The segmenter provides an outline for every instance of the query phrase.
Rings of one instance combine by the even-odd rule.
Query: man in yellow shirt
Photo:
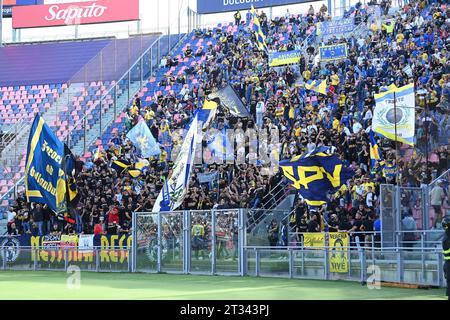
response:
[[[153,121],[155,116],[155,112],[150,108],[148,108],[145,113],[144,118],[149,128],[153,123]]]
[[[305,82],[307,82],[311,77],[311,72],[309,70],[305,70],[304,72],[303,70],[302,76]]]
[[[331,76],[332,85],[334,86],[338,86],[340,82],[339,76],[334,72],[333,73]]]
[[[382,31],[385,31],[387,35],[388,34],[392,34],[394,30],[395,24],[397,23],[393,22],[389,22],[386,24],[382,24]]]
[[[131,116],[137,116],[139,112],[138,108],[134,102],[133,104],[130,108],[130,112]]]

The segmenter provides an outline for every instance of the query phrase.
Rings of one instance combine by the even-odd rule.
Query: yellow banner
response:
[[[347,233],[329,233],[329,264],[330,272],[339,273],[348,273],[348,262],[349,264],[348,257],[347,248],[349,245],[349,237]]]
[[[323,233],[305,233],[303,234],[304,238],[304,247],[325,247],[325,234]]]

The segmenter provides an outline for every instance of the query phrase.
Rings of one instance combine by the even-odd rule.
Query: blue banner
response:
[[[222,129],[222,131],[213,136],[211,140],[207,144],[209,150],[210,148],[212,157],[220,161],[235,161],[234,152],[234,147],[231,142],[233,137],[230,137],[225,129]],[[221,163],[223,162],[218,162]]]
[[[126,137],[131,140],[136,148],[138,148],[143,158],[148,158],[156,155],[160,155],[161,153],[159,146],[152,134],[145,121],[141,121],[129,131]]]
[[[335,192],[353,176],[354,172],[350,168],[344,167],[343,163],[334,152],[334,148],[330,147],[320,147],[309,153],[295,157],[289,160],[284,160],[279,163],[285,176],[291,181],[293,186],[298,189],[300,194],[308,205],[315,206],[320,206],[327,203],[327,194]]]
[[[201,14],[205,14],[225,12],[250,9],[252,5],[256,8],[269,7],[300,3],[313,2],[309,0],[197,0],[197,12]]]
[[[299,63],[301,55],[301,51],[299,50],[293,50],[291,51],[270,53],[269,56],[269,65],[270,67],[274,67],[283,65]]]
[[[354,23],[354,19],[353,18],[349,18],[347,19],[342,19],[337,21],[323,22],[317,23],[316,32],[317,35],[324,36],[333,35],[351,32],[355,29]]]
[[[319,47],[320,56],[320,60],[323,61],[327,61],[343,59],[347,57],[348,48],[346,43],[342,44],[340,44],[327,46],[323,46]]]
[[[26,161],[25,176],[26,195],[29,202],[47,204],[52,211],[59,212],[66,210],[66,203],[65,199],[66,191],[66,187],[65,174],[62,168],[62,163],[64,156],[64,145],[56,136],[41,116],[36,115],[35,119],[31,128],[28,144]]]

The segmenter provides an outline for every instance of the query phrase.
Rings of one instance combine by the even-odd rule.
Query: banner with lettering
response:
[[[304,247],[310,247],[312,248],[317,247],[315,248],[325,247],[325,234],[323,233],[305,233],[303,234],[304,240]]]
[[[77,246],[78,244],[78,235],[62,235],[61,238],[61,242],[60,247],[63,248],[73,248]]]
[[[224,12],[240,10],[245,10],[249,9],[253,6],[256,8],[268,7],[281,6],[285,5],[303,3],[310,2],[310,0],[198,0],[191,3],[195,6],[196,5],[197,12],[201,14],[207,14]]]
[[[42,117],[37,114],[33,122],[30,132],[28,143],[25,172],[25,182],[27,201],[34,202],[48,205],[51,210],[58,213],[66,210],[66,188],[65,173],[62,167],[62,161],[64,157],[64,145],[46,123]]]
[[[56,236],[54,235],[42,236],[20,235],[22,236],[8,236],[0,237],[0,250],[1,260],[4,259],[9,263],[16,265],[23,265],[28,268],[31,262],[36,262],[41,263],[48,268],[63,269],[66,260],[72,263],[77,262],[95,265],[97,258],[100,263],[119,264],[127,266],[129,261],[129,250],[132,246],[132,235],[83,235],[79,237],[78,235],[68,235]],[[89,248],[87,242],[92,243],[95,249]]]
[[[347,57],[348,53],[348,48],[346,43],[342,43],[344,44],[339,44],[319,47],[320,62],[321,61],[331,61],[335,60],[344,59]]]
[[[46,27],[59,26],[78,25],[100,23],[130,21],[139,20],[139,0],[97,0],[99,1],[78,2],[25,6],[16,6],[12,8],[13,24],[13,29],[24,28]]]
[[[351,32],[353,31],[355,27],[353,18],[348,18],[344,19],[340,19],[342,20],[323,22],[317,23],[316,30],[316,34],[319,36],[337,35],[339,34]]]
[[[299,63],[301,55],[301,51],[299,50],[292,50],[290,51],[269,53],[269,65],[270,67],[274,67],[291,64]]]
[[[79,237],[78,246],[78,250],[87,253],[93,253],[94,241],[94,235],[82,234]]]
[[[349,263],[347,247],[349,246],[349,237],[348,233],[341,232],[343,233],[336,232],[338,233],[329,233],[328,240],[329,238],[329,266],[330,272],[337,273],[348,273],[348,265]]]

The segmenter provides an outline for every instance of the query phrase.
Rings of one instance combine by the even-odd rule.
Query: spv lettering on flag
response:
[[[319,147],[313,151],[293,158],[290,160],[284,160],[279,162],[284,174],[292,183],[295,188],[298,189],[300,194],[304,199],[306,203],[312,206],[320,206],[327,203],[327,194],[335,192],[353,176],[354,172],[349,168],[344,167],[342,162],[335,153],[335,147]]]

